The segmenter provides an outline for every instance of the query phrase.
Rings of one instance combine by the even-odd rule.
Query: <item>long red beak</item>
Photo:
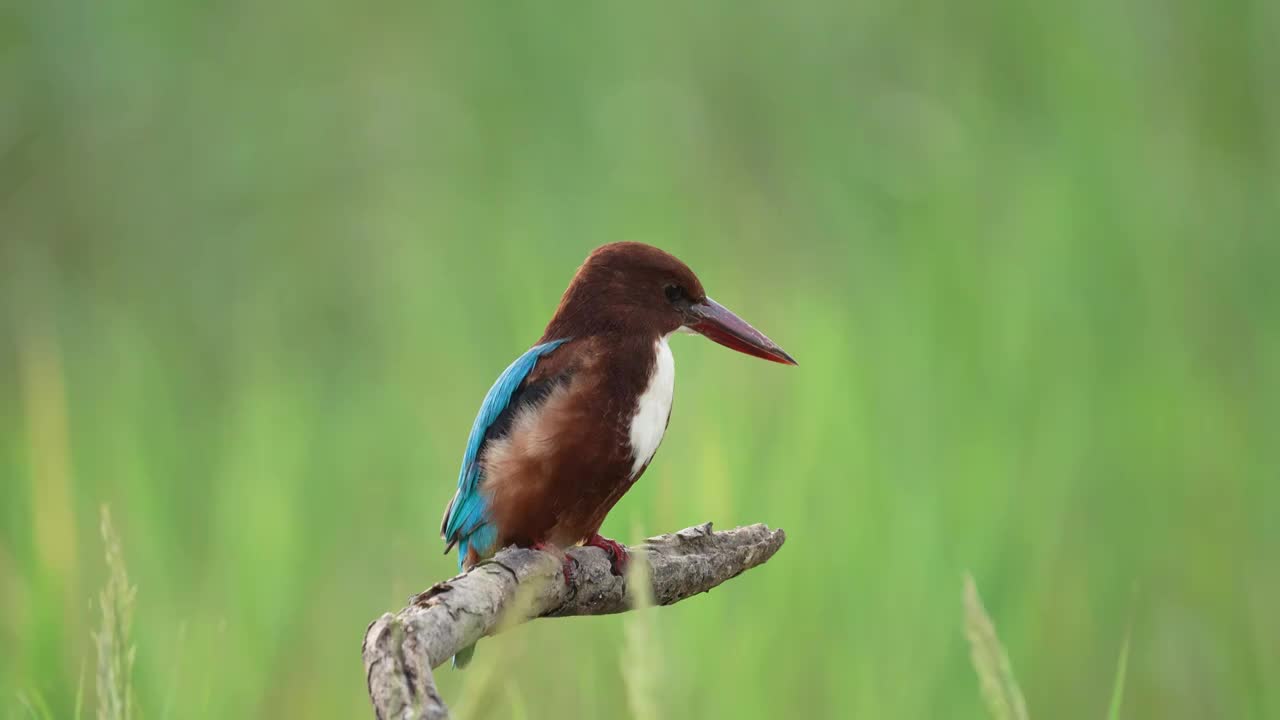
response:
[[[799,365],[787,352],[734,313],[708,297],[701,302],[695,303],[689,308],[689,312],[695,319],[686,326],[692,330],[720,344],[748,355],[787,365]]]

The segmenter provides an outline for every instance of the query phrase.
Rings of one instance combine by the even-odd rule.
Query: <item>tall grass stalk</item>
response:
[[[971,575],[966,575],[964,593],[965,632],[970,644],[972,662],[980,680],[983,695],[990,713],[995,720],[1027,720],[1028,714],[1024,698],[1013,673],[1007,652],[1000,642],[993,623],[983,605],[974,581]]]
[[[183,649],[186,643],[188,622],[184,621],[179,624],[174,654],[173,678],[172,683],[166,695],[162,712],[160,717],[166,720],[174,716],[174,709],[177,703],[180,685],[182,667],[181,662],[184,656]]]
[[[1132,629],[1132,622],[1126,630],[1119,655],[1108,714],[1108,720],[1118,720],[1123,703]]]
[[[477,651],[476,656],[465,672],[465,681],[459,695],[458,701],[451,706],[451,711],[455,717],[477,718],[486,716],[488,705],[498,696],[494,690],[500,678],[508,675],[508,669],[519,654],[519,633],[508,633],[529,616],[536,593],[533,584],[520,584],[511,603],[493,633],[497,637],[487,640]]]
[[[632,555],[627,574],[627,583],[635,602],[633,612],[627,614],[624,624],[624,647],[621,662],[628,703],[632,716],[638,720],[655,720],[662,716],[657,706],[660,661],[660,651],[657,644],[654,607],[650,570],[646,557],[640,553]]]
[[[84,685],[86,661],[83,656],[78,677],[77,687],[75,701],[75,707],[73,716],[74,720],[80,720],[83,712]]]
[[[129,583],[120,541],[113,527],[109,509],[104,505],[101,510],[101,532],[104,543],[108,574],[107,583],[99,595],[101,622],[100,630],[93,635],[97,656],[96,688],[97,692],[97,720],[130,720],[134,710],[132,680],[136,649],[130,638],[136,588]]]

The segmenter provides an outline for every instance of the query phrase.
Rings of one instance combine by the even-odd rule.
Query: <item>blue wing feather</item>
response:
[[[560,339],[535,346],[516,359],[499,377],[486,395],[470,432],[458,479],[458,490],[447,508],[442,526],[442,536],[450,547],[457,542],[460,568],[471,546],[480,554],[486,554],[497,539],[497,529],[488,523],[487,500],[479,489],[480,471],[478,460],[488,430],[508,407],[513,395],[541,357],[563,344],[568,339]]]

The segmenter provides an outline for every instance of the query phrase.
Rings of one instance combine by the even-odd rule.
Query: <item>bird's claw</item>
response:
[[[565,552],[562,562],[562,571],[564,582],[567,587],[572,587],[576,579],[577,569],[578,563],[576,559]]]
[[[561,568],[564,584],[568,587],[572,587],[576,578],[577,560],[572,557],[562,549],[548,543],[537,543],[532,546],[532,549],[550,553],[559,556],[561,560]]]
[[[606,552],[610,559],[612,573],[616,576],[624,575],[630,561],[629,554],[626,546],[595,533],[585,544],[587,546],[600,548]]]

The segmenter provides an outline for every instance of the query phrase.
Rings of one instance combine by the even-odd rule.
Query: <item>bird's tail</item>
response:
[[[463,670],[469,665],[475,653],[475,643],[456,653],[452,660],[453,667],[457,670]]]

